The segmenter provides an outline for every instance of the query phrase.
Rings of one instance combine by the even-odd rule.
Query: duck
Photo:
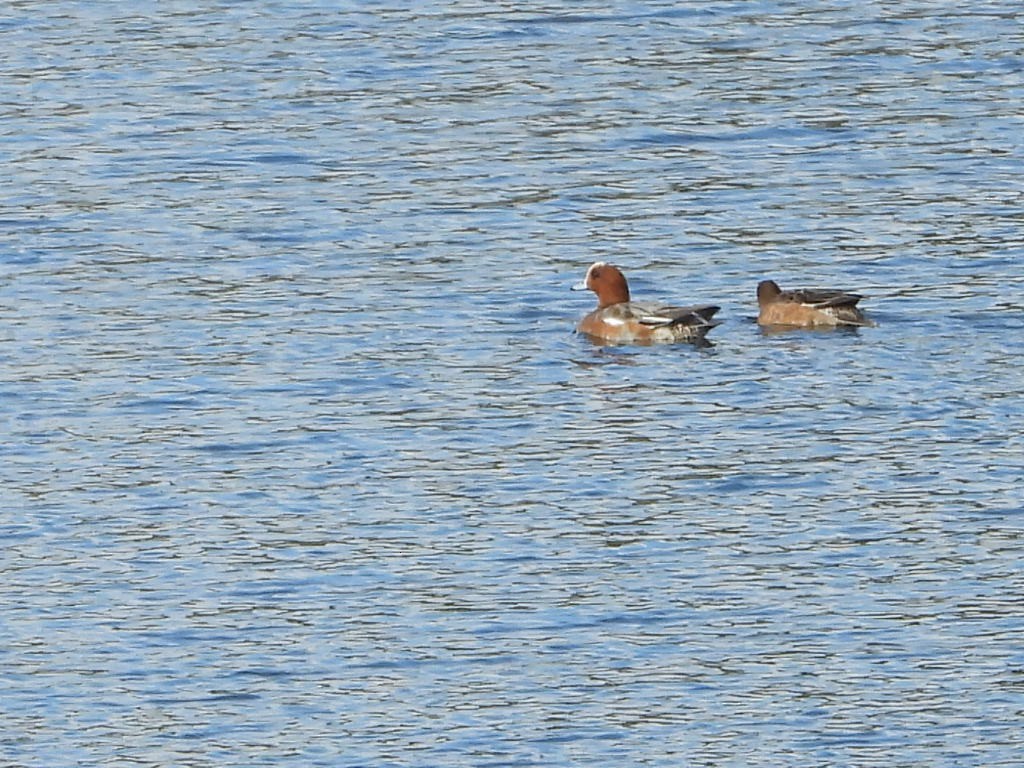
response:
[[[757,296],[759,307],[758,324],[768,326],[823,327],[854,326],[874,326],[856,305],[863,299],[862,295],[839,289],[804,289],[782,290],[774,280],[762,280],[757,287]]]
[[[712,319],[720,307],[712,305],[688,306],[673,306],[654,303],[632,301],[626,278],[618,266],[599,260],[589,267],[582,282],[572,286],[572,290],[590,290],[596,294],[598,303],[596,308],[580,320],[576,327],[577,331],[599,341],[618,343],[638,343],[642,344],[684,342],[703,344],[708,331],[720,324]]]

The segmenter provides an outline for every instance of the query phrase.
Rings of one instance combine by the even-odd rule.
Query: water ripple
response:
[[[545,9],[496,4],[336,7],[320,2],[182,3],[158,6],[21,2],[0,23],[9,53],[0,105],[5,170],[0,208],[0,405],[7,429],[0,480],[4,622],[1,755],[11,765],[115,764],[300,765],[1017,765],[1024,660],[1020,651],[1024,448],[1017,336],[1024,323],[1020,257],[1021,53],[1014,6],[724,4],[695,9],[626,2]],[[593,299],[567,290],[596,259],[620,262],[636,295],[722,305],[709,348],[598,346],[571,333]],[[771,276],[791,285],[831,284],[861,291],[876,327],[845,332],[765,332],[754,324],[756,281]]]

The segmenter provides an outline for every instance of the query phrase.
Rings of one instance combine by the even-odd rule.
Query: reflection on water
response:
[[[548,12],[497,5],[340,10],[317,2],[143,8],[19,2],[1,27],[7,39],[0,301],[1,406],[7,428],[0,482],[4,625],[1,752],[12,766],[111,763],[235,765],[1016,765],[1019,761],[1022,426],[1018,338],[1024,322],[1020,258],[1020,42],[1008,3],[952,10],[899,1],[874,7],[740,5],[691,9],[617,4]],[[567,289],[593,260],[622,263],[637,296],[721,303],[712,345],[602,346],[571,332],[592,303]],[[770,277],[788,285],[843,285],[860,293],[876,328],[775,333],[754,324],[756,282]]]

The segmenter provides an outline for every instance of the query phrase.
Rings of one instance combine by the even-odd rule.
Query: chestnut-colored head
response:
[[[596,262],[590,266],[582,283],[573,286],[573,290],[580,290],[589,289],[597,295],[599,308],[621,303],[628,302],[630,298],[627,280],[616,266],[603,262]]]

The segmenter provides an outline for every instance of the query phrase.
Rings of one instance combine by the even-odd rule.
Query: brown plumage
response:
[[[616,266],[598,261],[590,267],[583,282],[573,287],[574,291],[588,289],[597,294],[598,306],[577,324],[577,331],[602,340],[622,343],[681,342],[704,342],[706,333],[720,323],[711,319],[719,308],[711,305],[693,306],[668,306],[652,303],[631,301],[628,284],[622,272]]]
[[[773,280],[764,280],[758,284],[757,293],[759,308],[758,323],[767,326],[833,327],[840,326],[868,326],[873,325],[856,306],[863,297],[857,294],[835,289],[806,289],[782,290]]]

